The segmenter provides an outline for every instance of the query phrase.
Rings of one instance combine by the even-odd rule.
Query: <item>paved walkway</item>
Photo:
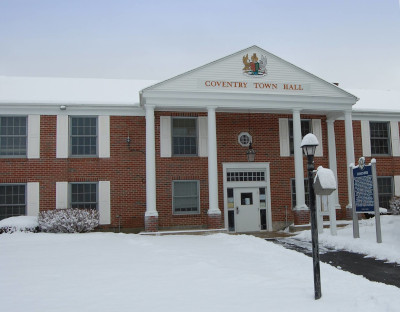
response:
[[[320,261],[332,265],[341,270],[350,272],[354,274],[363,276],[371,281],[380,282],[398,287],[400,288],[400,265],[393,263],[386,263],[383,261],[372,258],[368,258],[364,255],[341,250],[332,249],[321,246],[320,249]],[[284,238],[277,238],[265,239],[267,240],[283,246],[283,247],[304,253],[308,256],[312,257],[312,251],[311,242],[302,241],[289,237]]]

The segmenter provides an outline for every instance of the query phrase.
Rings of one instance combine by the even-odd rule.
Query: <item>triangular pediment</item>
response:
[[[353,95],[330,83],[256,46],[248,48],[187,72],[159,83],[143,90],[144,93],[154,91],[185,92],[227,93],[279,95],[314,96],[320,97],[349,98],[355,102],[358,99]]]

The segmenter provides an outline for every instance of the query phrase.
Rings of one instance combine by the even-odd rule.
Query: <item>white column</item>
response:
[[[147,217],[154,216],[158,217],[158,213],[156,209],[156,181],[155,158],[155,133],[154,110],[154,106],[145,105],[146,115],[146,209],[145,216]]]
[[[334,125],[334,121],[336,120],[331,119],[327,119],[327,123],[328,145],[329,167],[332,170],[335,175],[337,183],[337,187],[338,185],[337,167],[336,150],[335,136]],[[338,194],[338,190],[336,190],[330,195],[329,204],[333,204],[333,209],[340,209]]]
[[[218,207],[218,186],[217,155],[216,120],[216,107],[208,107],[208,169],[209,195],[209,207],[208,214],[216,214],[220,215],[222,213]]]
[[[345,122],[345,130],[346,152],[346,158],[347,164],[346,164],[348,180],[348,198],[349,202],[346,208],[352,208],[352,202],[351,197],[352,199],[351,184],[351,178],[349,164],[351,163],[355,163],[354,150],[353,134],[352,121],[352,115],[351,111],[346,111],[344,112]]]
[[[305,204],[305,199],[304,178],[303,157],[302,148],[300,147],[301,143],[301,127],[300,110],[293,110],[293,132],[294,150],[295,172],[296,197],[296,205],[295,210],[304,210],[308,208]]]

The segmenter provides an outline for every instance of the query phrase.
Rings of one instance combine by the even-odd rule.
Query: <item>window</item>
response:
[[[370,122],[370,128],[371,150],[371,155],[390,155],[390,133],[389,126],[390,128],[389,122]]]
[[[97,117],[70,117],[70,156],[97,156]]]
[[[389,206],[389,202],[393,196],[393,178],[391,177],[377,177],[378,187],[379,207],[387,208],[388,210]]]
[[[97,183],[70,183],[70,202],[71,208],[92,209],[97,209]]]
[[[8,117],[2,116],[0,119],[0,156],[15,157],[21,157],[26,156],[27,136],[27,117]]]
[[[173,214],[196,214],[200,212],[199,203],[199,181],[173,181]]]
[[[196,126],[197,118],[172,118],[172,152],[174,156],[178,155],[183,156],[197,156],[197,124]]]
[[[261,171],[228,171],[227,174],[227,182],[246,181],[246,182],[255,181],[265,181],[265,169],[264,171],[260,170]]]
[[[238,137],[238,141],[240,145],[244,147],[248,147],[252,141],[252,136],[247,132],[241,132]]]
[[[296,207],[296,191],[295,178],[291,179],[291,183],[292,201],[292,206],[293,208]],[[305,197],[305,203],[309,208],[310,203],[309,198],[309,190],[308,179],[304,179]]]
[[[25,184],[10,184],[6,185],[2,184],[4,185],[0,185],[0,220],[10,217],[14,216],[25,215],[26,213],[26,188]]]
[[[301,120],[301,136],[302,138],[307,134],[312,132],[311,121],[312,120]],[[293,120],[289,120],[289,138],[290,154],[293,155],[294,153],[294,143],[293,124]]]

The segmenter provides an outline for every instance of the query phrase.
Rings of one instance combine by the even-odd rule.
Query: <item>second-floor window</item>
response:
[[[80,117],[70,116],[70,156],[97,156],[97,117]]]
[[[175,156],[197,156],[197,118],[172,118],[172,154]]]
[[[380,122],[370,121],[370,129],[371,151],[371,155],[388,155],[391,153],[390,146],[390,122]]]
[[[27,117],[11,116],[0,116],[0,157],[22,157],[26,156],[27,150]]]

